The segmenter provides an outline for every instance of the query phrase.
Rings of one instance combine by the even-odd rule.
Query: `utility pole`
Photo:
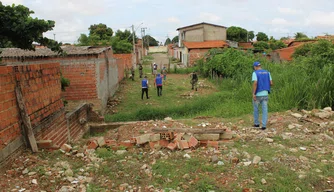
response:
[[[146,55],[145,54],[144,47],[145,39],[144,41],[145,34],[145,30],[148,28],[141,28],[142,43],[142,56]]]
[[[56,34],[52,34],[54,35],[54,41],[55,39]]]
[[[133,57],[134,55],[133,62],[133,67],[136,68],[136,58],[135,43],[135,34],[134,25],[132,25],[132,29],[133,43]]]

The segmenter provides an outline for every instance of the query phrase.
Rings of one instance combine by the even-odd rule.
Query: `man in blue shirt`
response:
[[[272,80],[270,73],[266,70],[262,70],[260,62],[257,61],[252,64],[255,71],[254,71],[252,75],[253,89],[253,93],[254,121],[254,127],[260,127],[259,116],[259,105],[261,105],[262,109],[262,125],[261,129],[265,131],[268,118],[268,95],[270,92],[270,87],[273,85]]]
[[[154,84],[157,88],[157,94],[158,96],[162,96],[162,91],[163,81],[161,76],[159,75],[161,74],[157,74],[157,78],[156,76]]]
[[[142,93],[141,97],[143,101],[143,99],[144,93],[146,93],[146,98],[149,99],[148,92],[148,86],[149,88],[147,76],[145,76],[143,80],[142,78]]]

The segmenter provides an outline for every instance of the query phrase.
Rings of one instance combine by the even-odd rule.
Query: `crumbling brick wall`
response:
[[[61,96],[60,71],[60,64],[52,62],[50,63],[13,66],[0,66],[0,117],[1,121],[0,126],[0,162],[4,161],[25,143],[23,127],[17,104],[15,91],[15,87],[19,85],[23,98],[27,113],[30,119],[32,128],[35,135],[36,141],[43,140],[52,140],[52,144],[56,146],[60,146],[66,142],[76,140],[86,131],[85,126],[88,117],[87,112],[89,108],[88,105],[80,106],[75,112],[65,115],[65,111]],[[79,120],[84,119],[84,121]]]

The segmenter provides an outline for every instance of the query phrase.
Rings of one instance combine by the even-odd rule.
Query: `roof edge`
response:
[[[199,23],[191,25],[178,28],[177,27],[177,31],[181,29],[187,28],[195,26],[204,24],[213,26],[218,27],[227,28],[227,27],[220,25],[213,24],[205,22],[200,22],[202,23]]]

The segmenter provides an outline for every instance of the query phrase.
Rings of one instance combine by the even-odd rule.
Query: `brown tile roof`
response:
[[[240,42],[238,43],[238,47],[240,47],[246,49],[250,49],[254,48],[253,43],[254,42]]]
[[[317,36],[316,39],[321,39],[334,40],[334,35],[327,35],[323,36]]]
[[[201,23],[199,23],[187,26],[179,28],[177,28],[177,31],[181,29],[192,27],[199,25],[204,25],[202,24],[209,25],[217,27],[227,28],[227,27],[219,25],[209,23],[203,22]]]
[[[25,50],[17,48],[8,48],[0,49],[1,51],[0,58],[22,57],[53,57],[57,56],[57,53],[52,51],[48,48],[44,48],[43,47],[39,48],[36,48],[35,51]],[[111,47],[102,47],[82,46],[62,46],[62,48],[66,53],[68,55],[93,55],[102,53],[103,51],[111,49]]]
[[[289,43],[288,46],[288,47],[295,46],[303,44],[308,43],[316,42],[318,40],[309,39],[311,40],[300,41],[296,41],[296,40]]]
[[[227,47],[228,45],[228,43],[224,41],[218,40],[220,41],[213,41],[197,42],[183,42],[184,46],[188,48],[189,49],[197,49],[214,48],[218,48]]]

